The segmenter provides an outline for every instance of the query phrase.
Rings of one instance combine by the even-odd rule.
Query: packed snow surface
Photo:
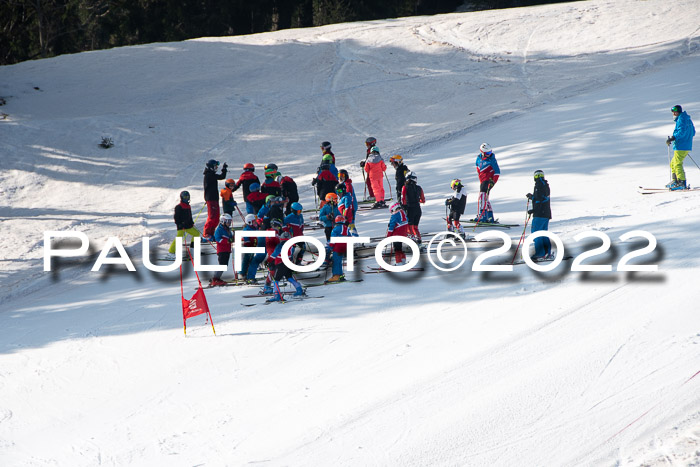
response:
[[[674,130],[670,106],[680,103],[691,116],[700,116],[700,2],[679,0],[598,1],[333,25],[319,28],[128,47],[70,55],[0,67],[0,159],[0,256],[3,308],[0,314],[0,466],[71,465],[700,465],[700,193],[640,194],[637,186],[663,187],[669,177],[666,137]],[[401,153],[426,193],[421,231],[441,231],[451,179],[461,178],[469,190],[466,218],[475,216],[478,188],[474,163],[481,142],[493,145],[502,173],[490,197],[499,221],[520,225],[505,231],[514,243],[511,251],[484,263],[510,262],[525,225],[526,194],[533,189],[532,171],[543,169],[553,191],[550,230],[561,238],[569,255],[600,247],[601,239],[577,237],[592,230],[610,237],[611,249],[582,264],[612,264],[612,272],[571,272],[571,260],[540,274],[521,264],[509,272],[472,272],[475,257],[493,248],[470,244],[467,262],[455,272],[442,273],[424,259],[424,273],[364,274],[375,259],[362,259],[348,275],[365,281],[308,289],[324,298],[262,307],[263,299],[241,297],[257,289],[238,287],[206,290],[217,335],[202,316],[190,319],[183,335],[179,273],[153,274],[141,263],[141,238],[147,236],[161,258],[175,233],[171,212],[182,189],[192,192],[193,215],[202,208],[202,169],[209,158],[229,163],[229,176],[238,179],[243,163],[254,162],[257,175],[271,161],[298,182],[305,208],[315,205],[310,181],[320,160],[319,142],[331,140],[339,168],[347,168],[361,198],[365,189],[360,168],[366,136],[375,136],[384,158]],[[43,270],[44,231],[81,231],[91,240],[91,258],[54,260],[51,273]],[[117,237],[128,250],[137,272],[120,265],[89,271],[108,237]],[[629,264],[658,264],[658,272],[618,272],[622,256],[648,244],[641,236],[623,242],[621,235],[643,229],[659,243]],[[387,210],[361,212],[356,226],[362,235],[381,236],[386,232]],[[690,185],[700,185],[700,156],[684,163]],[[185,267],[184,294],[189,299],[198,283],[193,271]],[[97,147],[103,136],[114,140],[112,149]],[[202,229],[206,211],[196,221]]]

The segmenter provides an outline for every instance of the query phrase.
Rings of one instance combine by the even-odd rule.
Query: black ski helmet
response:
[[[328,141],[323,141],[321,144],[321,149],[326,150],[330,150],[332,146],[330,142]]]
[[[375,146],[377,141],[375,137],[368,137],[366,140],[366,145],[370,147]]]
[[[219,161],[212,159],[210,159],[206,164],[206,168],[212,170],[217,170],[219,165]]]
[[[346,169],[340,169],[338,172],[338,177],[339,181],[340,179],[341,174],[346,181],[349,177],[349,175]]]
[[[190,199],[190,193],[187,191],[182,191],[180,194],[180,198],[181,202],[189,203]]]

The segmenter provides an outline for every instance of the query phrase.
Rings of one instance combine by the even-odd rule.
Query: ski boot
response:
[[[260,295],[263,295],[272,294],[274,291],[271,285],[265,285],[259,292]]]
[[[276,294],[266,300],[268,302],[282,302],[284,301],[281,295],[282,294]]]
[[[214,287],[217,286],[221,286],[226,285],[226,282],[225,282],[219,278],[212,278],[210,281],[210,286]]]
[[[330,283],[346,281],[344,275],[333,275],[331,278],[326,281],[326,282]]]
[[[670,189],[672,191],[684,190],[687,189],[686,182],[685,180],[679,180],[671,186]]]
[[[301,287],[298,287],[293,295],[295,297],[299,297],[306,296],[306,290]]]

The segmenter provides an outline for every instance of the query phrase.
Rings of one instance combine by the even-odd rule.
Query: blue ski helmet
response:
[[[256,182],[257,183],[253,183],[249,186],[249,190],[252,192],[256,192],[260,190],[260,184]]]
[[[303,206],[299,203],[298,202],[294,202],[293,204],[292,202],[291,209],[294,211],[299,211],[303,210]]]

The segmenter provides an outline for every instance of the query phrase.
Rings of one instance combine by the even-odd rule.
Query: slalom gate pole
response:
[[[524,238],[526,231],[526,229],[530,219],[529,209],[530,199],[528,198],[526,209],[526,220],[524,229],[517,246],[512,260],[510,265],[513,265],[519,249],[522,242]]]

